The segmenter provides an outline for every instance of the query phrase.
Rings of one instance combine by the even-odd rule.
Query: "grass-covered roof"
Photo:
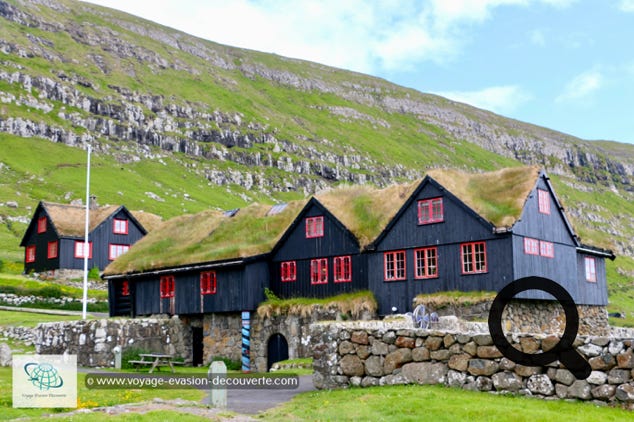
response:
[[[42,205],[46,211],[54,225],[59,236],[67,236],[78,237],[84,235],[85,225],[85,206],[81,205],[63,204],[47,202],[42,202]],[[113,205],[107,205],[91,209],[89,213],[89,231],[93,230],[117,210],[121,206]],[[139,211],[129,211],[134,217],[148,232],[157,227],[161,220],[159,216],[150,213]]]
[[[220,212],[209,210],[196,214],[177,217],[165,222],[134,245],[130,250],[108,266],[105,271],[106,275],[130,273],[229,259],[248,257],[270,252],[301,211],[308,200],[290,201],[281,213],[268,215],[271,205],[253,204],[241,210],[233,217],[229,217]],[[450,170],[434,170],[428,174],[486,219],[497,225],[512,225],[519,217],[525,200],[534,185],[539,172],[536,167],[519,167],[481,174],[471,174]],[[375,240],[420,184],[421,180],[406,184],[393,185],[383,189],[366,186],[341,186],[316,194],[315,198],[321,203],[355,235],[362,248]]]

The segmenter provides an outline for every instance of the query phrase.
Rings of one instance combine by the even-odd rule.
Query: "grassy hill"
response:
[[[0,0],[0,260],[21,261],[23,253],[18,245],[38,200],[64,202],[85,197],[86,144],[93,143],[92,190],[101,204],[124,204],[130,209],[146,210],[167,218],[208,209],[227,210],[254,202],[271,203],[301,198],[333,185],[368,183],[383,187],[393,182],[411,182],[433,168],[443,167],[482,171],[533,163],[547,169],[583,242],[614,249],[619,258],[608,266],[612,309],[634,313],[634,176],[634,146],[610,142],[592,142],[395,85],[385,80],[309,62],[220,45],[117,11],[71,0],[24,1]]]

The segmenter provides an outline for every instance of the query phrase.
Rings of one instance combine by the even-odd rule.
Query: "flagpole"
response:
[[[88,259],[90,250],[89,243],[89,221],[90,199],[90,168],[91,144],[88,142],[87,155],[87,165],[86,188],[85,220],[85,231],[83,248],[84,264],[83,287],[82,314],[82,319],[85,320],[87,312],[88,288]]]

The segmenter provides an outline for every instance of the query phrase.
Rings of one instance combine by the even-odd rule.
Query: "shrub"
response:
[[[136,347],[132,347],[126,348],[122,351],[121,364],[122,369],[133,369],[134,365],[129,363],[128,361],[133,360],[140,360],[140,354],[147,354],[152,352],[147,350],[140,347]]]
[[[224,362],[228,371],[230,370],[237,371],[242,369],[242,365],[241,361],[233,360],[229,358],[225,357],[221,357],[217,356],[212,359],[212,361],[220,361]]]
[[[89,271],[88,275],[88,279],[93,280],[100,280],[100,272],[98,267],[94,267]]]
[[[46,298],[60,298],[64,295],[60,287],[55,285],[50,285],[48,286],[42,287],[36,294],[39,296]]]

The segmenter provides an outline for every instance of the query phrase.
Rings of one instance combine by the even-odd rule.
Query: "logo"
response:
[[[30,362],[24,365],[24,370],[32,384],[42,390],[46,390],[60,388],[63,386],[63,380],[54,366],[48,363],[42,363]]]
[[[489,330],[495,345],[504,356],[516,363],[528,366],[544,366],[558,360],[578,379],[585,379],[591,374],[591,367],[585,359],[572,347],[578,331],[579,317],[575,303],[567,290],[557,283],[547,278],[532,276],[519,279],[510,283],[501,290],[493,301],[489,315],[488,322]],[[506,338],[502,329],[502,313],[507,303],[517,294],[529,290],[542,290],[555,297],[564,310],[566,319],[566,327],[560,340],[554,348],[546,352],[534,354],[524,353],[513,347]]]
[[[77,355],[13,355],[13,375],[12,379],[13,399],[13,407],[68,408],[77,408]]]

